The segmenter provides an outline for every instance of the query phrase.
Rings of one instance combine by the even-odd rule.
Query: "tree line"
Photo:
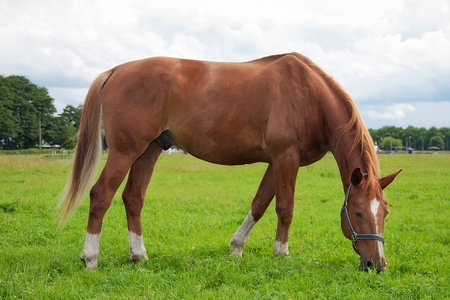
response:
[[[56,109],[54,105],[54,100],[48,93],[47,89],[36,85],[29,81],[26,77],[14,75],[6,77],[0,75],[0,149],[9,150],[37,148],[41,145],[45,147],[57,147],[67,149],[74,148],[76,141],[75,137],[79,128],[81,113],[81,105],[77,107],[68,104],[60,114],[56,114]],[[417,150],[426,150],[433,146],[443,150],[449,150],[450,134],[450,128],[445,127],[440,129],[433,127],[429,129],[410,126],[405,129],[392,126],[386,126],[379,129],[368,129],[375,143],[383,150],[413,148]]]
[[[424,128],[417,128],[409,125],[405,130],[404,128],[392,126],[386,126],[379,129],[368,129],[375,143],[383,150],[389,150],[393,148],[407,150],[405,149],[424,150],[449,150],[450,136],[450,128],[446,127],[440,128],[432,127],[428,129]]]
[[[57,111],[54,105],[54,99],[50,97],[46,88],[37,86],[29,81],[26,77],[14,75],[6,77],[0,75],[0,149],[5,150],[10,150],[36,148],[40,146],[57,147],[68,149],[74,148],[76,142],[75,137],[78,132],[81,114],[81,106],[75,107],[71,105],[67,105],[60,114],[56,114]]]

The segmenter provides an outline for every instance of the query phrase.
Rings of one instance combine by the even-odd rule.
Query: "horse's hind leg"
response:
[[[130,251],[130,259],[137,262],[143,259],[147,260],[146,250],[143,241],[141,221],[141,212],[144,202],[145,194],[152,175],[155,164],[163,149],[153,142],[149,146],[142,156],[132,165],[126,186],[122,195],[125,206],[128,226]]]
[[[138,155],[134,156],[118,154],[111,150],[110,149],[107,162],[99,178],[90,193],[90,204],[89,217],[85,242],[81,256],[81,260],[85,263],[86,267],[91,268],[97,267],[98,256],[99,252],[99,244],[103,218],[110,205],[113,197],[118,188],[125,177],[131,165]]]
[[[261,182],[257,192],[252,202],[251,209],[247,216],[239,228],[234,235],[230,243],[232,254],[242,258],[243,249],[252,231],[254,226],[258,220],[262,217],[273,198],[275,194],[275,187],[272,166],[270,163]]]

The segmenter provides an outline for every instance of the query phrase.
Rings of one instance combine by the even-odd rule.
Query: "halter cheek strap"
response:
[[[356,241],[359,240],[367,240],[369,239],[378,240],[384,243],[385,241],[383,237],[379,235],[371,234],[357,234],[354,230],[351,224],[348,213],[347,205],[350,192],[352,186],[351,182],[347,190],[343,206],[341,210],[341,215],[343,211],[344,212],[349,229],[351,233],[351,239],[353,248],[359,256],[359,252],[356,246]],[[363,176],[367,176],[367,173],[363,173]]]

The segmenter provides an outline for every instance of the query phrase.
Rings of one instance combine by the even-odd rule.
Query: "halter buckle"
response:
[[[357,237],[357,233],[355,232],[353,232],[351,236],[351,240],[353,244],[355,244],[358,238]]]

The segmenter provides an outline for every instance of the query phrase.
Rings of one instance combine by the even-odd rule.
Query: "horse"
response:
[[[173,145],[200,159],[216,164],[239,165],[260,162],[267,163],[267,168],[251,205],[250,211],[232,238],[230,244],[232,254],[241,257],[245,245],[254,226],[261,218],[275,196],[276,202],[275,208],[278,219],[273,252],[277,256],[289,256],[288,235],[293,216],[295,184],[299,167],[315,163],[331,150],[337,163],[346,198],[341,213],[341,225],[344,236],[350,239],[360,258],[361,267],[383,271],[386,266],[383,234],[385,218],[388,212],[388,203],[383,194],[383,189],[391,183],[401,170],[382,178],[373,141],[352,99],[337,82],[309,59],[296,52],[266,57],[247,62],[234,63],[214,62],[162,57],[155,57],[125,63],[101,74],[93,81],[84,103],[71,176],[59,202],[62,225],[66,222],[71,213],[87,195],[90,187],[90,204],[87,228],[81,259],[87,268],[98,267],[99,245],[103,218],[119,186],[128,173],[128,179],[122,195],[126,211],[131,261],[148,260],[143,240],[141,216],[146,191],[159,155]],[[101,114],[108,148],[108,158],[100,176],[94,185],[101,150]]]

